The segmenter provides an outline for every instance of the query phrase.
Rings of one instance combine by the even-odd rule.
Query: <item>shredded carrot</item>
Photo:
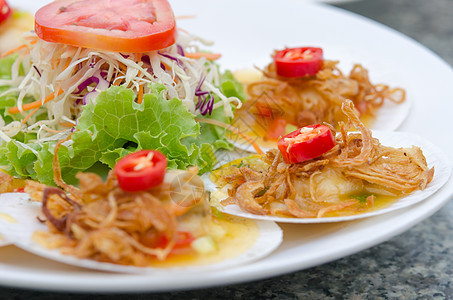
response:
[[[34,35],[29,35],[22,37],[27,40],[31,40],[36,43],[39,39],[38,36]]]
[[[71,128],[75,126],[75,124],[70,122],[60,122],[62,121],[58,122],[59,125],[63,127],[67,127]]]
[[[197,52],[193,53],[185,53],[185,56],[189,58],[195,59],[199,59],[203,57],[209,60],[216,60],[220,58],[221,58],[221,54],[217,53],[210,53]]]
[[[236,128],[232,126],[219,121],[218,120],[201,118],[195,118],[196,121],[200,123],[205,123],[221,127],[231,132],[240,136],[245,139],[248,143],[250,143],[258,154],[264,154],[264,153],[256,142],[251,138]]]
[[[182,28],[178,28],[178,31],[184,32],[185,33],[190,34],[190,32]]]
[[[127,73],[127,66],[124,64],[123,63],[119,63],[120,69],[125,73]]]
[[[119,86],[121,84],[122,80],[123,79],[117,79],[119,78],[115,79],[112,85],[117,86]]]
[[[143,96],[144,90],[143,85],[141,85],[139,86],[138,97],[137,101],[140,105],[143,101]],[[137,53],[137,63],[139,63],[140,62],[142,58],[142,54],[141,53]],[[138,70],[137,76],[139,76],[141,72],[139,71]]]
[[[28,45],[27,44],[23,44],[19,46],[5,52],[1,54],[1,56],[2,58],[10,55],[23,49],[28,47]],[[30,44],[34,44],[37,43],[37,40],[34,40],[30,42]]]
[[[49,128],[45,126],[42,127],[42,128],[47,131],[51,133],[59,133],[64,132],[69,130],[69,127],[68,129],[58,130],[54,130]]]
[[[140,105],[143,101],[143,97],[144,91],[143,84],[139,86],[138,99],[137,101]]]
[[[55,146],[53,161],[53,178],[56,184],[75,197],[79,199],[82,199],[83,194],[81,193],[79,189],[74,186],[70,185],[67,184],[62,178],[61,170],[60,165],[58,154],[59,149],[62,143],[71,139],[72,134],[70,134],[67,138],[59,141],[58,142]]]
[[[175,17],[176,20],[187,19],[191,19],[196,18],[196,15],[183,15]]]
[[[64,91],[60,88],[58,87],[56,92],[50,94],[44,98],[45,99],[35,101],[31,103],[26,104],[22,106],[22,111],[26,111],[41,107],[44,104],[52,100],[57,96],[61,95]],[[19,113],[20,111],[18,107],[13,107],[9,109],[9,113]]]
[[[66,70],[69,66],[71,62],[71,59],[67,59],[67,61],[65,65],[63,70]]]
[[[25,124],[33,114],[35,114],[40,107],[37,107],[27,115],[21,122],[23,124]]]
[[[1,56],[2,58],[10,55],[21,50],[22,49],[26,48],[28,46],[24,44],[23,44],[17,47],[7,51],[3,53],[2,54]]]

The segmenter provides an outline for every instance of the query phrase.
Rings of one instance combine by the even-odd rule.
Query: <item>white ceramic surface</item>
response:
[[[10,242],[2,235],[0,235],[0,247],[5,246],[10,244]]]
[[[198,14],[198,19],[180,21],[180,26],[216,42],[212,50],[224,53],[220,64],[231,69],[238,69],[255,64],[259,66],[267,62],[272,49],[283,46],[320,45],[325,48],[327,57],[341,57],[354,53],[353,57],[367,65],[370,70],[379,71],[390,76],[396,72],[404,77],[404,82],[384,80],[405,87],[414,102],[411,112],[400,128],[404,131],[415,133],[434,143],[453,160],[453,138],[445,136],[444,128],[450,128],[453,106],[450,85],[453,80],[453,72],[450,66],[429,50],[400,33],[359,16],[334,8],[322,5],[306,4],[301,1],[285,0],[278,1],[278,10],[274,0],[223,0],[211,1],[191,0],[171,1],[177,15]],[[0,284],[40,289],[83,291],[166,291],[178,289],[197,288],[255,280],[316,266],[366,249],[398,235],[434,213],[449,201],[453,194],[453,181],[451,177],[446,185],[426,200],[407,208],[379,216],[355,221],[324,224],[283,224],[284,240],[279,249],[265,259],[249,264],[214,272],[207,272],[194,276],[184,272],[170,276],[125,275],[93,271],[68,266],[31,255],[13,246],[0,247]],[[25,8],[30,1],[16,0],[16,4]],[[37,8],[42,1],[32,1],[32,6]]]

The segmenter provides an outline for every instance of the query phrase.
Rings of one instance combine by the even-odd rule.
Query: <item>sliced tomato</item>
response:
[[[114,171],[121,189],[132,192],[146,190],[159,185],[163,182],[167,165],[167,160],[164,154],[155,150],[143,150],[127,155],[118,161],[114,168]]]
[[[276,71],[279,76],[291,78],[295,77],[312,76],[316,74],[321,68],[323,63],[323,51],[321,48],[313,47],[302,47],[300,48],[288,48],[277,52],[274,56],[274,60],[276,67]]]
[[[285,162],[289,164],[303,162],[317,157],[327,152],[335,146],[335,139],[329,127],[320,124],[303,127],[281,138],[278,142],[278,147],[282,155]]]
[[[0,0],[0,24],[7,20],[12,13],[12,11],[7,2],[5,1],[7,0]]]
[[[167,0],[61,0],[52,2],[38,10],[35,16],[35,31],[41,39],[51,42],[66,44],[80,47],[98,49],[110,51],[134,53],[151,51],[168,47],[175,43],[176,35],[176,24],[173,12]]]

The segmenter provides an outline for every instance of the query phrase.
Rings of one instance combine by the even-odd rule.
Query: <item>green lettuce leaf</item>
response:
[[[201,135],[195,139],[186,139],[182,142],[189,143],[208,143],[213,145],[215,151],[219,149],[231,150],[235,147],[225,139],[225,129],[220,127],[204,123],[200,123],[200,127]],[[236,97],[243,102],[245,101],[246,97],[242,84],[238,82],[230,71],[227,71],[221,75],[219,90],[227,97]],[[211,115],[201,116],[201,115],[197,117],[201,119],[205,118],[218,120],[226,124],[231,124],[232,120],[233,119],[225,116],[223,106],[213,110]],[[214,102],[221,101],[217,97]]]
[[[167,156],[170,168],[179,168],[183,169],[193,165],[198,165],[201,173],[211,169],[215,163],[214,149],[212,145],[200,142],[189,145],[181,140],[190,137],[196,139],[200,134],[200,128],[193,115],[189,113],[179,99],[166,100],[163,96],[162,86],[157,86],[152,94],[145,95],[142,105],[134,102],[135,95],[132,91],[121,87],[112,87],[98,96],[95,103],[86,105],[79,119],[75,131],[70,140],[60,148],[59,157],[64,178],[69,182],[74,182],[74,176],[77,172],[86,170],[100,160],[111,168],[119,158],[132,151],[143,149],[156,149],[162,152]],[[27,145],[15,140],[2,143],[0,150],[0,168],[13,175],[24,177],[30,177],[46,184],[52,184],[52,162],[55,143],[46,143],[42,145],[33,144]]]
[[[24,117],[20,114],[10,114],[7,109],[16,105],[17,101],[17,93],[8,93],[0,97],[0,115],[4,122],[8,124],[13,121],[21,120]],[[4,58],[0,59],[0,79],[11,79],[12,75],[12,64],[17,60],[17,55],[11,55]],[[0,86],[0,96],[11,87],[7,86]],[[34,101],[34,99],[30,97],[26,97],[23,99],[23,103],[28,103]],[[18,74],[23,76],[23,71],[21,67]]]
[[[178,98],[166,100],[163,95],[165,87],[161,85],[153,85],[151,93],[145,95],[141,105],[134,101],[135,96],[132,91],[122,87],[111,87],[96,98],[96,103],[91,103],[85,106],[70,140],[62,144],[59,151],[59,158],[64,180],[70,183],[75,183],[75,174],[80,171],[86,171],[96,165],[103,164],[111,169],[119,159],[129,153],[143,149],[156,149],[167,155],[169,168],[185,169],[190,166],[198,166],[201,173],[211,171],[216,162],[215,151],[221,148],[231,150],[231,144],[226,141],[224,129],[207,124],[199,124]],[[53,184],[53,158],[56,141],[39,144],[32,142],[34,137],[29,134],[19,134],[9,141],[3,141],[0,147],[0,169],[14,176],[31,178],[49,185]],[[229,72],[222,77],[220,89],[228,96],[235,96],[244,100],[242,86],[236,82]],[[228,124],[232,119],[224,117],[223,108],[218,108],[207,118],[213,118]]]
[[[0,79],[11,79],[12,73],[12,66],[16,60],[17,59],[17,55],[11,55],[4,58],[0,59]]]

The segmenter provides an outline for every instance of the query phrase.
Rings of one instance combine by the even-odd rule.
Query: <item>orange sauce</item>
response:
[[[217,263],[228,259],[232,259],[244,253],[253,246],[259,235],[259,231],[258,227],[254,221],[227,215],[222,215],[222,218],[215,218],[213,222],[215,226],[219,226],[225,231],[225,235],[218,239],[215,239],[217,251],[206,254],[199,254],[194,251],[188,254],[170,255],[163,261],[153,260],[150,266],[155,267],[178,267],[199,266]]]
[[[155,258],[149,258],[149,267],[163,268],[176,267],[184,267],[201,266],[220,262],[237,257],[246,252],[255,244],[260,234],[258,226],[254,221],[219,213],[219,217],[213,217],[211,221],[206,225],[208,231],[215,242],[215,251],[204,254],[199,253],[194,250],[190,250],[184,254],[170,254],[166,259],[162,261]],[[33,234],[33,240],[46,248],[51,249],[61,248],[63,254],[69,248],[73,247],[65,236],[58,234],[54,234],[47,231],[38,231]]]

